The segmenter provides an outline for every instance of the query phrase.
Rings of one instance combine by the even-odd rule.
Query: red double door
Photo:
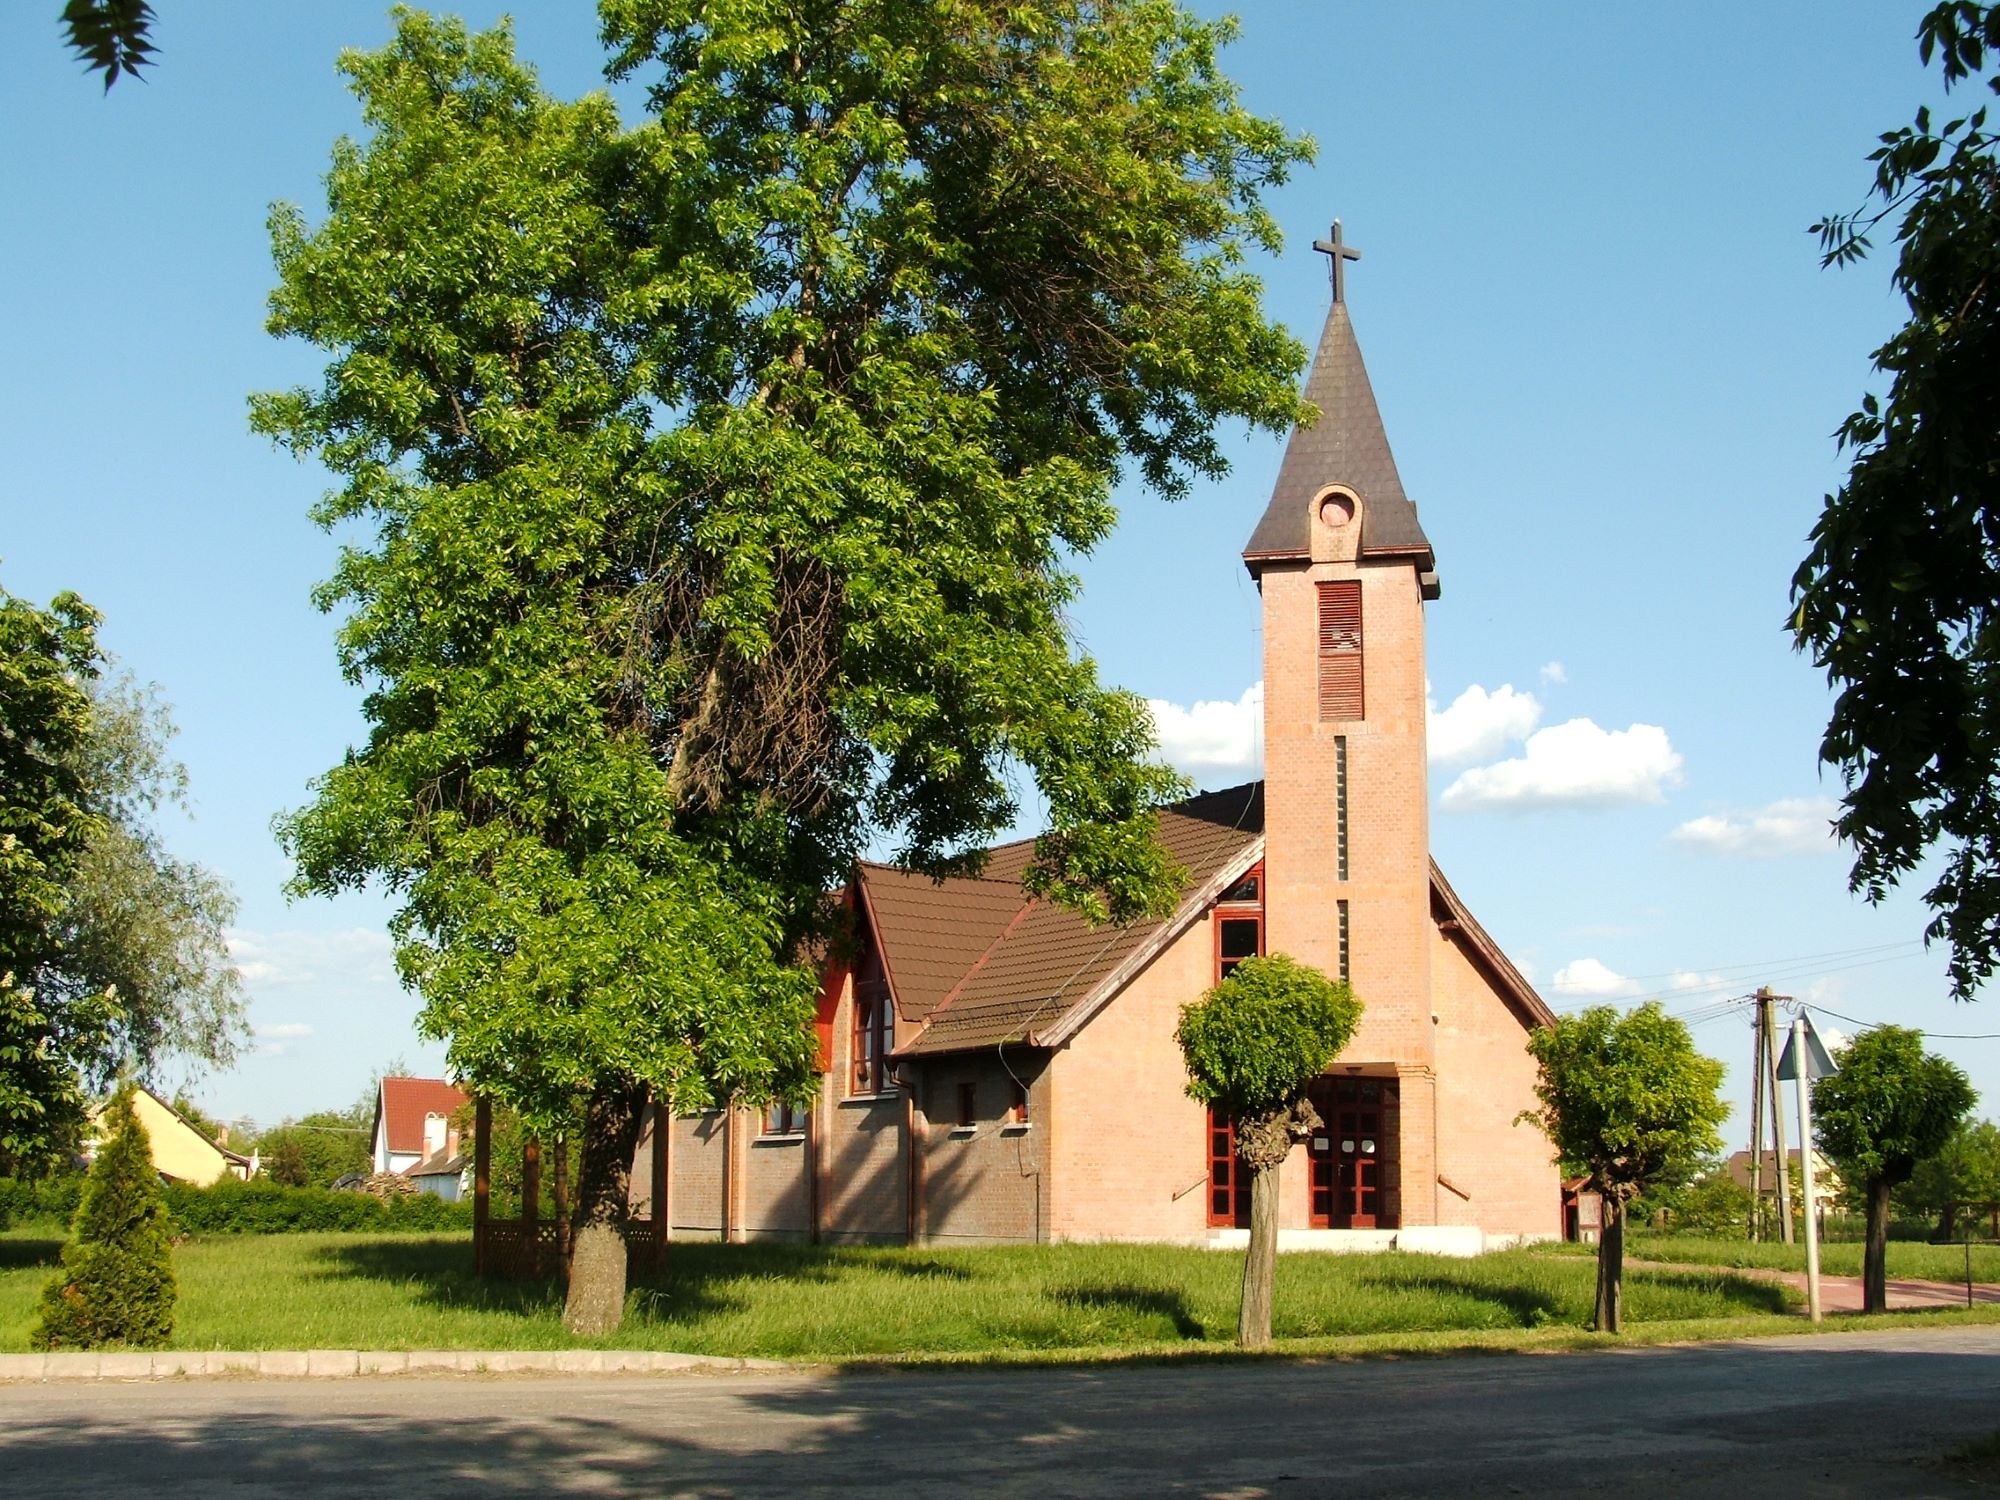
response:
[[[1330,1077],[1317,1080],[1308,1094],[1323,1123],[1307,1141],[1311,1172],[1310,1213],[1313,1227],[1348,1229],[1390,1228],[1396,1224],[1384,1194],[1394,1168],[1395,1080],[1382,1078]]]
[[[1395,1227],[1396,1219],[1386,1192],[1395,1172],[1396,1083],[1394,1079],[1325,1077],[1315,1081],[1308,1094],[1323,1123],[1306,1141],[1310,1173],[1310,1224],[1318,1228],[1366,1229]],[[1234,1131],[1227,1118],[1212,1110],[1209,1117],[1209,1225],[1248,1227],[1250,1212],[1249,1177],[1236,1157]]]

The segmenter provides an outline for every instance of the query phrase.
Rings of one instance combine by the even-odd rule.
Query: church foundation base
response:
[[[1477,1226],[1413,1226],[1391,1230],[1280,1229],[1277,1248],[1282,1252],[1303,1251],[1346,1253],[1375,1253],[1398,1251],[1468,1257],[1479,1255],[1487,1249],[1486,1236]],[[1247,1229],[1218,1229],[1210,1232],[1205,1242],[1209,1249],[1241,1251],[1248,1246]]]

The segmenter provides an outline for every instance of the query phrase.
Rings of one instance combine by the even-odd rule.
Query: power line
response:
[[[1761,971],[1790,964],[1815,962],[1825,959],[1845,958],[1865,954],[1886,952],[1891,949],[1921,947],[1923,939],[1908,939],[1895,942],[1772,959],[1715,964],[1688,965],[1672,971],[1625,976],[1631,980],[1671,979],[1679,975],[1694,972],[1722,974],[1734,969]],[[1741,981],[1716,981],[1720,984],[1733,984]]]
[[[1810,1004],[1808,1008],[1817,1010],[1826,1015],[1866,1030],[1878,1029],[1882,1026],[1896,1024],[1888,1022],[1869,1022],[1840,1013],[1822,1005]],[[2000,1040],[2000,1033],[1970,1034],[1937,1032],[1919,1028],[1911,1028],[1922,1036],[1937,1039],[1966,1040]]]

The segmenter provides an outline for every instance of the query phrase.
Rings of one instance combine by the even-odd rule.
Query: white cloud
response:
[[[1578,959],[1558,969],[1552,977],[1551,988],[1559,994],[1599,998],[1631,996],[1639,994],[1641,987],[1636,981],[1618,974],[1593,956]]]
[[[1560,685],[1568,682],[1565,665],[1560,661],[1552,661],[1543,665],[1539,670],[1540,680],[1546,685]]]
[[[1837,846],[1830,825],[1840,809],[1832,800],[1795,798],[1775,801],[1762,808],[1734,815],[1705,815],[1679,825],[1669,836],[1671,840],[1701,852],[1734,857],[1763,858],[1832,852]]]
[[[283,1055],[288,1051],[291,1042],[311,1036],[315,1030],[310,1024],[298,1022],[286,1022],[253,1025],[257,1054],[270,1056]]]
[[[1607,731],[1585,717],[1536,731],[1527,739],[1522,757],[1464,771],[1445,791],[1439,803],[1447,811],[1510,810],[1552,806],[1609,807],[1661,802],[1666,788],[1682,781],[1683,758],[1672,747],[1664,728],[1638,723],[1623,730]]]
[[[1172,766],[1184,771],[1221,770],[1254,774],[1261,764],[1261,739],[1264,687],[1260,680],[1233,702],[1201,700],[1186,709],[1164,699],[1147,699],[1163,756]]]
[[[325,979],[382,983],[395,983],[390,937],[378,929],[354,928],[330,931],[283,930],[275,931],[231,930],[227,935],[227,946],[240,979],[254,988],[309,984]]]
[[[1501,753],[1509,743],[1527,738],[1541,720],[1541,706],[1534,695],[1516,691],[1511,684],[1504,684],[1490,693],[1477,683],[1465,689],[1446,709],[1439,711],[1426,690],[1428,760],[1433,764],[1452,765],[1487,759]]]
[[[1676,971],[1669,978],[1665,987],[1668,991],[1683,992],[1696,990],[1729,989],[1735,982],[1716,974],[1691,971]]]

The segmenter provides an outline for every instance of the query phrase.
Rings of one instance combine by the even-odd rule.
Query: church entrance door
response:
[[[1311,1177],[1311,1222],[1314,1227],[1363,1230],[1396,1227],[1396,1218],[1387,1195],[1394,1178],[1396,1153],[1395,1128],[1396,1081],[1392,1078],[1329,1076],[1316,1080],[1308,1094],[1323,1122],[1308,1142]]]

